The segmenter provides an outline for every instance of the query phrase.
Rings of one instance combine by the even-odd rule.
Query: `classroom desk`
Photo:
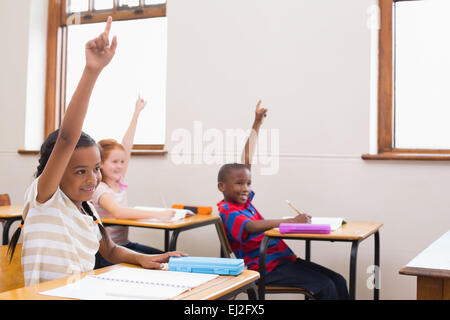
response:
[[[261,277],[259,281],[259,298],[263,300],[265,295],[264,289],[265,285],[265,276],[266,272],[265,267],[266,254],[269,242],[272,239],[305,240],[305,260],[310,261],[311,253],[311,241],[352,242],[350,261],[349,294],[351,299],[355,300],[356,276],[356,260],[359,243],[374,234],[375,243],[374,254],[374,264],[378,271],[380,265],[379,230],[383,224],[376,222],[348,222],[340,228],[328,234],[281,234],[277,228],[266,231],[260,249],[260,268],[259,270]],[[376,284],[374,288],[374,300],[379,300],[379,289]],[[376,278],[379,274],[376,271]]]
[[[5,220],[5,222],[3,226],[3,230],[2,245],[8,245],[9,241],[9,231],[12,224],[14,222],[18,220],[21,220],[22,216],[22,214],[23,206],[19,205],[15,205],[13,206],[0,206],[0,220]]]
[[[403,275],[411,275],[417,277],[417,300],[450,300],[450,231],[448,231],[413,259],[406,266],[399,270],[399,273]]]
[[[246,291],[249,295],[249,299],[257,299],[255,282],[259,277],[259,272],[248,270],[244,270],[239,276],[220,276],[174,298],[173,300],[211,300],[228,299],[242,292]],[[31,286],[16,289],[0,293],[0,300],[75,300],[73,299],[42,295],[39,292],[57,288],[68,284],[80,279],[89,274],[94,275],[100,274],[110,270],[124,266],[133,267],[132,265],[124,264],[120,264],[103,268],[84,273],[80,275],[75,275],[56,280],[45,282]]]
[[[176,221],[154,221],[136,220],[132,220],[109,218],[101,218],[102,223],[106,226],[111,225],[116,225],[160,229],[164,230],[165,235],[164,240],[164,251],[172,251],[176,250],[176,243],[180,232],[204,226],[214,224],[219,233],[220,223],[220,217],[217,215],[197,215],[187,217]],[[172,235],[169,241],[169,237],[172,230]]]

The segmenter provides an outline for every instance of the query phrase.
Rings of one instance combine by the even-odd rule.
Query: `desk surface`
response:
[[[173,221],[156,221],[134,220],[121,219],[109,218],[101,218],[102,223],[107,224],[124,225],[129,226],[146,227],[150,228],[171,229],[176,229],[188,226],[202,223],[211,221],[220,220],[220,217],[217,215],[196,215]]]
[[[221,297],[259,279],[259,272],[248,270],[244,270],[239,276],[220,276],[174,298],[174,300],[213,300]],[[89,274],[99,274],[124,266],[133,267],[132,265],[124,264],[120,264],[87,272],[80,275],[76,275],[56,280],[45,282],[35,285],[12,290],[6,292],[0,293],[0,300],[74,300],[72,299],[48,296],[39,294],[41,292],[63,286],[73,282]]]
[[[342,225],[342,227],[334,231],[329,234],[303,234],[297,233],[281,234],[277,228],[266,231],[265,233],[267,236],[285,238],[306,239],[329,240],[346,240],[344,241],[362,240],[366,238],[380,229],[383,225],[382,223],[374,222],[348,222]]]
[[[450,231],[448,231],[420,253],[404,267],[399,272],[400,274],[409,275],[420,276],[441,277],[450,278]]]
[[[0,206],[0,219],[3,218],[12,218],[21,217],[22,213],[23,207],[22,205],[13,205],[11,206]]]

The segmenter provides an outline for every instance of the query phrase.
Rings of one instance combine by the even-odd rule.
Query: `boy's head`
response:
[[[223,165],[219,171],[218,178],[218,189],[223,193],[225,201],[240,204],[244,204],[246,203],[251,192],[251,172],[245,165],[237,163]]]

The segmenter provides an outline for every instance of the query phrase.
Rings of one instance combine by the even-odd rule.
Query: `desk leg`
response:
[[[169,230],[165,230],[164,233],[164,251],[167,252],[169,251],[169,232],[170,232]]]
[[[179,229],[173,231],[169,246],[169,251],[175,251],[176,249],[176,245],[178,236],[181,230]]]
[[[270,239],[269,237],[265,236],[264,237],[260,247],[259,268],[260,278],[258,284],[258,296],[260,300],[265,300],[265,290],[266,270],[265,266],[266,264],[266,255],[268,246]]]
[[[374,258],[375,270],[375,275],[374,294],[374,300],[379,300],[379,296],[380,276],[380,246],[379,235],[379,231],[377,231],[374,235],[375,242],[374,247],[375,254]]]
[[[257,293],[255,284],[253,283],[247,290],[248,299],[251,300],[258,300],[257,297]]]
[[[359,241],[352,241],[351,255],[350,262],[350,278],[349,283],[350,281],[349,289],[350,300],[355,300],[356,277],[357,257],[357,253],[358,249]]]
[[[311,257],[311,240],[306,240],[305,243],[305,259],[306,261],[310,261]]]

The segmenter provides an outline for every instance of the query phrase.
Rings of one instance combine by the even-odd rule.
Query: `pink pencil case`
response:
[[[314,224],[292,223],[282,223],[279,225],[279,229],[280,233],[299,233],[322,234],[328,234],[332,231],[330,225],[326,224]]]

